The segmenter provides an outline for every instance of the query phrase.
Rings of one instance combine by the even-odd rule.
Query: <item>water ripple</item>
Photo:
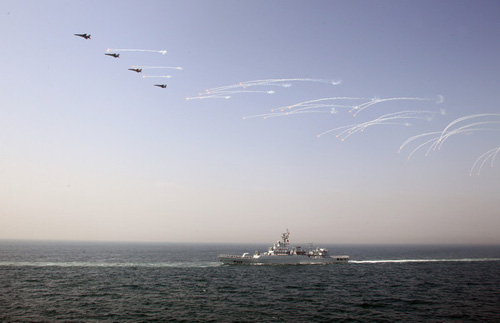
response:
[[[107,267],[130,267],[153,268],[162,268],[166,267],[177,268],[200,268],[220,266],[220,262],[169,262],[153,263],[109,262],[44,262],[22,261],[0,261],[0,266],[21,267]]]

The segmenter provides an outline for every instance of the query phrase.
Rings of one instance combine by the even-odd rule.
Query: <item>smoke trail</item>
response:
[[[166,78],[168,79],[172,77],[171,75],[143,75],[142,78]]]
[[[488,157],[484,159],[479,168],[477,175],[479,176],[481,171],[481,170],[486,162],[491,156],[488,156]]]
[[[183,68],[182,67],[178,67],[160,66],[133,66],[133,68],[148,69],[168,69],[179,70],[183,70]]]
[[[462,122],[478,118],[489,117],[500,117],[500,114],[495,114],[490,113],[486,114],[480,114],[464,116],[457,119],[448,124],[442,131],[426,133],[411,137],[404,142],[400,147],[398,153],[407,145],[413,141],[420,138],[425,136],[439,134],[439,136],[420,145],[415,149],[411,152],[410,156],[417,150],[427,144],[432,142],[426,154],[427,156],[431,150],[440,150],[446,140],[452,136],[459,134],[466,133],[472,133],[477,131],[494,130],[487,128],[475,128],[478,126],[489,124],[500,124],[500,120],[491,120],[475,122],[464,125],[454,129],[452,127]]]
[[[394,122],[396,121],[408,119],[426,119],[418,115],[426,114],[430,115],[434,115],[436,113],[432,111],[420,111],[413,110],[409,111],[404,111],[387,114],[379,117],[373,120],[362,123],[334,128],[317,135],[319,137],[325,134],[342,129],[346,129],[335,136],[340,137],[342,141],[343,141],[353,134],[357,132],[363,132],[367,128],[371,126],[380,125],[403,125],[407,126],[410,125],[406,122]]]
[[[223,94],[230,94],[247,93],[258,93],[273,94],[276,92],[272,90],[267,91],[267,90],[258,91],[260,90],[243,90],[237,91],[239,90],[235,90],[233,91],[224,91]],[[218,93],[216,92],[212,93],[212,92],[209,93],[212,94],[212,95]]]
[[[244,118],[242,119],[259,117],[268,118],[273,117],[288,116],[293,114],[316,113],[328,113],[333,114],[337,113],[337,109],[348,109],[352,106],[344,104],[332,103],[337,101],[344,100],[359,100],[365,98],[351,97],[331,97],[327,98],[323,98],[312,100],[305,101],[301,102],[291,105],[283,106],[270,109],[271,113],[261,114],[242,117]]]
[[[500,147],[499,146],[494,154],[493,154],[490,166],[492,167],[494,166],[494,162],[497,155],[500,151]]]
[[[199,97],[192,97],[189,99],[200,98],[206,96],[220,95],[224,97],[228,92],[237,90],[242,92],[237,93],[246,93],[242,91],[249,87],[262,86],[272,86],[283,87],[287,88],[292,86],[291,82],[304,82],[325,83],[335,85],[341,84],[341,81],[334,81],[325,79],[305,78],[293,78],[287,79],[283,78],[281,79],[267,79],[250,81],[242,82],[236,84],[207,89],[204,93],[199,95]]]
[[[496,116],[500,116],[500,114],[478,114],[474,115],[470,115],[459,118],[453,121],[444,128],[442,132],[442,137],[445,135],[449,128],[450,128],[454,125],[463,121],[464,121],[476,118],[485,117]]]
[[[305,101],[294,104],[271,109],[271,113],[245,117],[246,118],[254,117],[258,116],[263,117],[270,117],[287,116],[306,112],[307,110],[313,110],[328,109],[330,113],[337,113],[337,109],[350,109],[349,112],[356,110],[355,116],[361,111],[372,105],[383,102],[398,100],[429,100],[431,99],[419,98],[409,98],[405,97],[380,99],[378,98],[370,100],[366,98],[360,97],[331,97],[327,98],[323,98]],[[358,100],[368,100],[370,101],[356,105],[348,104],[340,101],[355,101]],[[439,113],[444,114],[443,109]],[[310,111],[306,113],[314,112]]]
[[[352,108],[349,112],[352,113],[354,110],[353,116],[355,117],[362,111],[376,104],[378,104],[384,102],[394,101],[398,100],[417,101],[432,101],[434,100],[428,98],[412,97],[396,97],[394,98],[385,98],[387,99],[374,98],[370,101],[359,105]]]
[[[453,135],[465,132],[473,132],[479,130],[490,130],[485,128],[469,129],[472,127],[480,125],[489,124],[500,124],[500,121],[484,121],[482,122],[478,122],[470,124],[463,126],[451,131],[443,132],[439,138],[433,146],[434,151],[435,149],[440,150],[442,146],[447,139]]]
[[[422,137],[430,135],[440,134],[442,132],[438,131],[436,132],[431,132],[418,135],[412,137],[406,140],[399,148],[398,153],[400,153],[403,148],[411,142]],[[438,138],[440,137],[435,137]]]
[[[241,86],[245,87],[246,86],[258,86],[284,83],[286,84],[290,82],[309,82],[322,83],[336,85],[340,84],[340,82],[326,79],[304,78],[293,78],[285,79],[287,78],[284,78],[280,79],[270,79],[258,80],[242,82],[239,83],[234,85],[230,85],[229,87],[233,86],[237,86],[237,87]]]
[[[353,97],[331,97],[329,98],[323,98],[312,100],[300,102],[293,105],[285,106],[271,109],[272,113],[273,112],[278,110],[283,111],[287,109],[291,110],[297,108],[297,109],[301,108],[330,107],[336,106],[340,107],[339,105],[333,104],[324,103],[318,104],[320,102],[330,101],[347,100],[361,100],[365,98]],[[347,105],[346,105],[342,107],[351,107]]]
[[[435,137],[421,144],[414,149],[409,155],[407,159],[409,160],[414,153],[422,147],[423,147],[429,143],[432,142],[434,142],[439,139],[439,137]],[[429,149],[425,155],[426,156],[427,156],[430,150],[430,147]]]
[[[430,99],[422,98],[410,98],[406,97],[379,99],[380,98],[369,99],[361,97],[330,97],[328,98],[323,98],[305,101],[294,104],[271,109],[271,113],[278,111],[282,112],[289,110],[290,112],[272,115],[273,116],[283,116],[292,114],[299,111],[308,110],[327,108],[335,113],[337,108],[344,109],[350,109],[349,112],[357,111],[352,116],[356,116],[358,113],[367,108],[378,103],[397,100],[409,100],[430,101]],[[354,101],[357,100],[370,100],[357,105],[347,104],[339,104],[338,101]],[[228,87],[223,87],[207,90],[211,94],[222,90],[225,91]],[[444,110],[442,108],[439,113],[444,114]],[[248,86],[247,82],[240,85]],[[254,81],[259,84],[263,81]]]
[[[230,99],[231,97],[231,96],[213,95],[209,95],[211,96],[207,96],[191,97],[186,97],[186,100],[194,100],[211,99]]]
[[[500,151],[500,147],[497,147],[490,150],[483,154],[478,158],[477,158],[472,167],[470,171],[469,176],[472,176],[474,169],[481,159],[483,159],[483,160],[478,168],[477,175],[479,176],[484,165],[487,161],[487,160],[491,158],[491,167],[493,167],[496,156]]]
[[[165,50],[158,50],[140,49],[113,49],[109,48],[105,51],[108,52],[112,51],[115,52],[148,52],[159,53],[163,55],[164,55],[168,52]]]
[[[448,138],[453,135],[464,133],[469,133],[478,131],[493,130],[486,128],[470,128],[473,126],[479,125],[485,123],[477,123],[468,125],[454,130],[447,133],[444,137],[438,136],[426,141],[415,148],[411,152],[408,157],[409,160],[413,154],[418,150],[428,144],[432,143],[426,151],[425,156],[428,156],[432,150],[439,150],[443,142]],[[443,131],[439,131],[435,132],[431,132],[418,135],[412,137],[406,140],[399,148],[398,153],[400,153],[403,148],[410,143],[415,140],[429,135],[437,135],[435,134],[441,135]],[[442,141],[440,142],[440,138]]]
[[[260,117],[266,119],[276,117],[286,116],[294,114],[298,114],[317,113],[329,113],[331,114],[335,112],[323,111],[310,111],[306,110],[304,111],[297,111],[287,112],[271,113],[256,115],[246,116],[242,117],[243,119],[254,118]]]

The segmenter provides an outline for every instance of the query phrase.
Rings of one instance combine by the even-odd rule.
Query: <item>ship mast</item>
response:
[[[290,233],[288,229],[287,229],[285,233],[282,233],[282,238],[285,249],[288,245],[289,243],[289,237]]]

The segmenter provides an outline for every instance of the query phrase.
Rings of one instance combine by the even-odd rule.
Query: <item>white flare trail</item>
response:
[[[493,167],[494,165],[494,161],[497,155],[500,151],[500,147],[497,147],[490,150],[478,157],[471,168],[469,176],[472,176],[475,168],[478,163],[482,160],[479,167],[478,168],[477,175],[479,176],[484,165],[491,157],[491,161],[490,166]]]
[[[171,75],[143,75],[142,78],[166,78],[168,79],[172,77]]]
[[[500,114],[494,114],[488,113],[486,114],[480,114],[470,115],[459,118],[455,120],[450,123],[443,129],[441,137],[443,137],[444,137],[448,130],[450,128],[454,125],[460,122],[472,119],[484,117],[500,117]],[[442,138],[439,140],[440,142]]]
[[[490,130],[488,129],[483,128],[477,129],[471,129],[471,128],[479,125],[492,124],[500,124],[500,120],[498,121],[487,121],[477,122],[463,126],[453,130],[445,132],[442,132],[441,136],[439,138],[433,146],[434,151],[435,149],[440,150],[445,141],[451,136],[457,134],[465,132],[473,132],[479,130]]]
[[[282,87],[286,88],[291,87],[293,82],[306,82],[325,83],[335,85],[341,84],[341,81],[334,81],[325,79],[307,78],[282,78],[280,79],[266,79],[250,81],[241,82],[236,84],[224,86],[217,87],[205,90],[206,91],[198,96],[200,97],[218,95],[225,97],[228,92],[237,90],[242,92],[237,93],[244,93],[244,90],[249,87],[262,86],[273,86]],[[189,99],[197,98],[198,97],[193,97]]]
[[[183,70],[183,68],[182,67],[178,67],[162,66],[133,66],[133,68],[148,69],[166,69],[179,70]]]
[[[362,132],[368,127],[376,125],[408,125],[407,121],[402,123],[397,121],[408,119],[426,119],[420,116],[423,114],[433,115],[436,113],[432,111],[424,111],[413,110],[409,111],[404,111],[387,114],[367,122],[351,125],[334,128],[317,135],[318,138],[323,135],[337,130],[346,129],[336,135],[336,137],[341,137],[342,142],[347,138],[353,134],[357,132]]]
[[[427,98],[413,97],[397,97],[393,98],[385,98],[387,99],[374,98],[368,102],[359,105],[352,108],[350,112],[354,112],[353,115],[354,117],[361,112],[369,107],[374,105],[377,104],[385,102],[401,100],[412,101],[435,101],[435,100]]]
[[[163,55],[164,55],[168,52],[165,50],[159,50],[141,49],[113,49],[109,48],[105,51],[107,52],[111,52],[109,51],[116,52],[148,52],[159,53]]]
[[[192,100],[196,100],[213,99],[229,99],[232,97],[227,95],[226,96],[220,95],[208,95],[210,96],[206,96],[190,97],[186,97],[186,99],[187,101]]]
[[[449,131],[442,137],[442,131],[432,132],[422,134],[414,136],[406,140],[399,148],[398,153],[400,153],[402,149],[410,143],[420,138],[431,135],[439,135],[429,140],[425,141],[424,143],[420,144],[412,150],[408,157],[409,160],[416,151],[430,143],[431,143],[424,156],[428,156],[431,151],[436,150],[440,150],[443,143],[450,137],[454,135],[466,133],[473,133],[479,131],[490,131],[495,129],[487,128],[473,128],[476,126],[486,124],[500,124],[500,122],[478,122],[469,125],[463,126],[459,128]]]
[[[365,98],[351,97],[331,97],[327,98],[323,98],[312,100],[305,101],[290,105],[275,108],[271,109],[271,113],[260,114],[258,115],[245,116],[244,119],[249,118],[261,117],[266,118],[285,116],[294,114],[315,113],[327,113],[334,114],[338,112],[337,109],[349,109],[352,105],[335,103],[336,102],[344,100],[359,100]]]
[[[410,143],[415,140],[425,136],[441,134],[441,131],[435,131],[437,132],[432,132],[420,134],[415,136],[411,137],[404,142],[399,148],[398,153],[400,153],[403,148]],[[435,137],[438,138],[440,137]]]

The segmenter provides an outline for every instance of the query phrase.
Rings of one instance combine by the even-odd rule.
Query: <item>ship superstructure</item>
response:
[[[341,263],[347,263],[350,257],[346,255],[330,256],[326,248],[319,248],[313,249],[311,245],[308,251],[304,250],[299,246],[291,248],[289,240],[290,233],[287,228],[286,232],[282,233],[281,240],[278,240],[273,246],[269,247],[267,252],[261,254],[258,250],[252,256],[248,253],[243,253],[243,256],[222,254],[218,256],[219,260],[225,264],[318,264]]]

